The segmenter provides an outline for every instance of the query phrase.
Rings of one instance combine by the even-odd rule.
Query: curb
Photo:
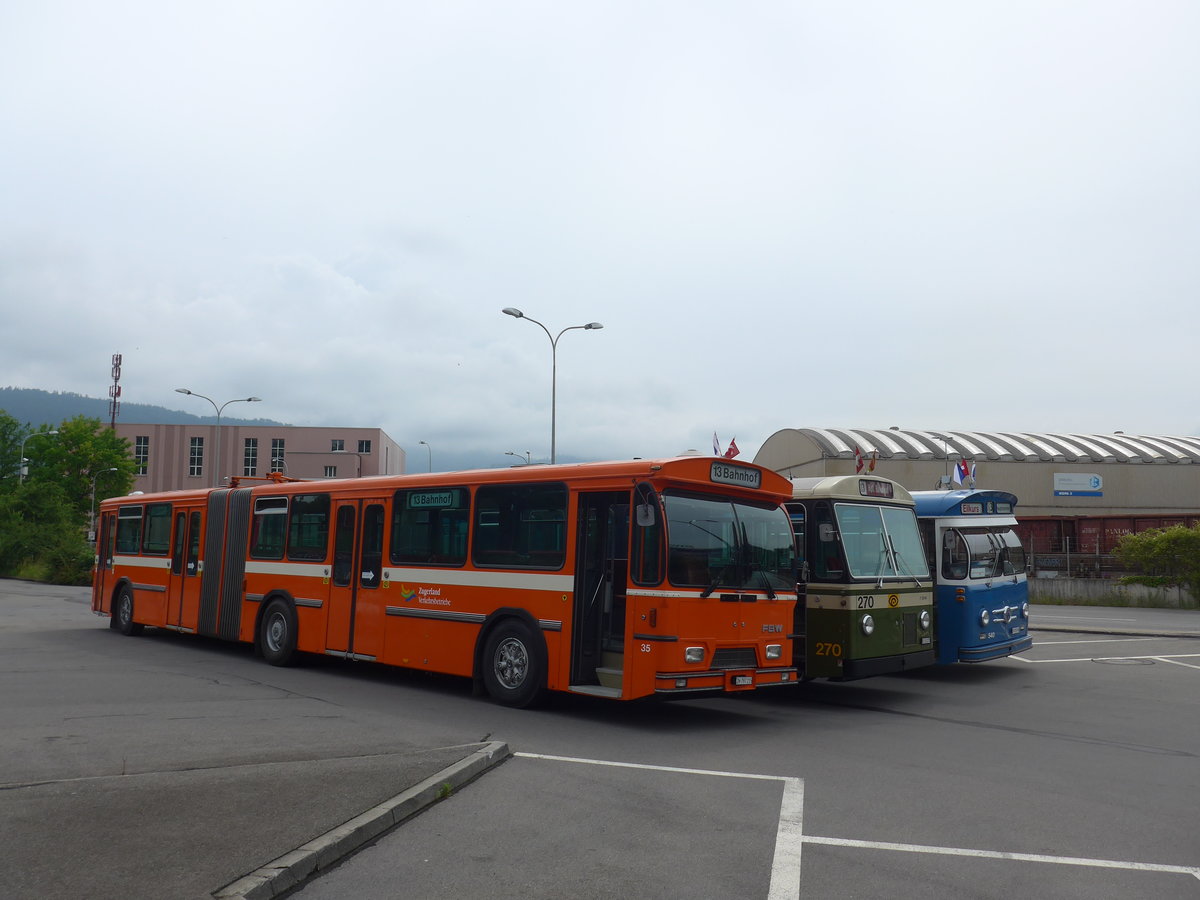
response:
[[[1117,628],[1098,626],[1049,625],[1030,624],[1030,631],[1040,631],[1064,633],[1098,634],[1103,635],[1121,635],[1137,637],[1156,637],[1171,638],[1200,639],[1200,632],[1190,631],[1173,631],[1146,629]]]
[[[329,868],[390,829],[448,796],[486,771],[507,759],[512,754],[506,742],[494,741],[483,745],[481,749],[401,793],[216,891],[211,895],[218,900],[269,900],[293,889],[315,874]]]

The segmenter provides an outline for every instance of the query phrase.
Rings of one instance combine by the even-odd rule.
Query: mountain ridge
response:
[[[0,409],[20,422],[36,428],[43,425],[57,425],[64,421],[80,415],[99,419],[106,423],[110,421],[108,398],[95,398],[71,392],[61,392],[30,388],[0,387]],[[197,415],[150,404],[122,402],[116,419],[120,422],[143,424],[216,424],[216,415]],[[221,422],[229,424],[272,426],[284,426],[289,424],[261,417],[250,419],[222,415]]]

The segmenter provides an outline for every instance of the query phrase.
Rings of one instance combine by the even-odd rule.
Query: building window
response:
[[[358,440],[358,453],[370,454],[371,450],[371,440]]]
[[[252,477],[257,475],[257,465],[258,443],[257,438],[245,438],[244,446],[243,476]]]
[[[337,477],[337,467],[332,465],[325,465],[324,468],[324,477],[329,478],[333,478]]]
[[[285,440],[281,438],[273,438],[271,442],[271,453],[270,472],[286,472],[285,461]]]
[[[189,475],[193,477],[203,476],[204,437],[190,437],[189,462]]]
[[[345,444],[344,439],[331,439],[331,452],[343,452],[345,449]]]
[[[149,449],[149,436],[135,436],[134,456],[136,467],[135,475],[142,476],[146,475],[148,471]]]

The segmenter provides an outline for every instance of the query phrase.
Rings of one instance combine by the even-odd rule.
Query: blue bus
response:
[[[1025,552],[1014,530],[1017,497],[1009,492],[989,490],[912,491],[926,553],[933,573],[936,614],[936,659],[939,664],[993,660],[1031,649]]]

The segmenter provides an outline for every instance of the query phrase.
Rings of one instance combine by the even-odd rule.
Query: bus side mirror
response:
[[[653,505],[648,504],[638,504],[636,507],[636,522],[639,527],[652,527],[655,523],[655,514]]]
[[[818,536],[820,541],[825,542],[832,542],[835,538],[835,533],[832,524],[828,523],[821,523],[818,527]]]

